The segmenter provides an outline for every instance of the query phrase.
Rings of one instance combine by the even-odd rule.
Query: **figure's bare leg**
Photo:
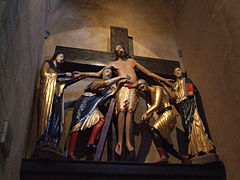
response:
[[[132,111],[128,111],[127,113],[126,122],[126,130],[125,128],[126,134],[126,146],[129,151],[133,151],[134,149],[134,148],[131,143],[131,133],[130,135],[131,131],[132,121],[133,113]]]
[[[118,121],[118,142],[116,146],[115,151],[118,155],[121,155],[122,151],[123,135],[125,120],[125,111],[121,111],[119,112]]]

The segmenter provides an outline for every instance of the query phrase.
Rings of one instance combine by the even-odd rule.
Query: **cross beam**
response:
[[[66,62],[64,66],[69,71],[73,70],[86,71],[97,71],[108,64],[115,59],[114,51],[116,45],[122,45],[129,54],[138,62],[151,71],[162,76],[167,77],[172,77],[172,72],[175,67],[179,67],[180,65],[178,61],[160,59],[156,58],[152,58],[136,56],[133,55],[134,52],[133,47],[133,37],[128,37],[128,29],[119,27],[111,26],[110,29],[111,52],[98,51],[92,50],[72,48],[68,47],[58,46],[57,45],[56,50],[60,50],[65,52],[66,56]],[[140,75],[141,77],[141,72]]]
[[[64,52],[66,56],[65,63],[64,67],[66,71],[71,71],[75,70],[84,71],[94,71],[96,72],[108,64],[113,60],[115,59],[115,54],[111,52],[99,51],[83,49],[60,46],[57,46],[55,51],[59,50]],[[177,61],[161,59],[144,57],[138,56],[133,56],[134,59],[139,63],[151,71],[157,74],[161,75],[165,77],[172,77],[172,73],[174,68],[178,66],[179,68],[179,62]],[[88,67],[90,68],[85,68]]]

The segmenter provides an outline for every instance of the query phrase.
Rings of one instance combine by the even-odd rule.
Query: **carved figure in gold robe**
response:
[[[56,52],[51,60],[44,61],[41,67],[40,74],[40,83],[38,103],[38,137],[37,148],[44,146],[48,146],[52,147],[56,149],[58,146],[60,135],[62,116],[63,90],[69,85],[73,83],[72,80],[74,79],[67,79],[63,80],[62,78],[71,77],[71,73],[62,73],[59,68],[60,64],[62,64],[64,60],[64,52]]]
[[[183,73],[181,68],[178,67],[174,69],[174,76],[176,77],[176,81],[171,88],[168,87],[162,83],[161,83],[166,91],[167,91],[169,95],[176,103],[176,107],[182,119],[182,123],[185,131],[184,133],[179,130],[177,131],[178,135],[179,147],[180,151],[185,154],[189,154],[193,156],[204,153],[209,152],[215,152],[215,148],[211,138],[210,134],[203,109],[200,96],[198,91],[190,79],[183,76]]]
[[[130,130],[132,125],[133,117],[135,111],[137,107],[138,101],[138,96],[136,88],[132,88],[132,85],[137,82],[137,76],[135,70],[136,69],[151,77],[156,78],[169,84],[171,80],[163,78],[153,73],[141,65],[132,58],[128,56],[125,50],[121,45],[117,45],[115,48],[116,59],[107,65],[105,68],[112,67],[115,71],[118,76],[129,75],[130,79],[124,84],[126,85],[121,85],[121,81],[117,84],[121,86],[116,94],[116,110],[118,117],[118,138],[116,147],[115,152],[120,156],[122,152],[123,138],[124,128],[125,126],[125,130],[126,144],[127,150],[133,154],[134,148],[131,143],[130,138]],[[100,77],[102,70],[97,73],[89,73],[88,76],[93,76]]]
[[[142,92],[146,94],[146,100],[148,109],[147,110],[142,116],[142,120],[145,121],[149,120],[153,115],[154,113],[158,114],[158,116],[151,128],[151,134],[155,145],[160,156],[160,160],[156,162],[163,163],[168,163],[168,157],[167,152],[169,153],[180,160],[185,164],[189,164],[189,156],[183,155],[176,151],[173,146],[170,136],[171,133],[175,127],[176,123],[176,112],[174,108],[173,109],[169,101],[167,93],[165,92],[161,86],[153,86],[147,85],[146,81],[142,79],[139,79],[137,85],[139,90]]]

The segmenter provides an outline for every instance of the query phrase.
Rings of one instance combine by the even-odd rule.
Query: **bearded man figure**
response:
[[[78,159],[75,155],[75,147],[78,137],[78,132],[94,126],[90,137],[87,146],[88,152],[96,152],[96,147],[95,142],[97,137],[105,122],[105,118],[101,111],[99,110],[98,106],[104,101],[115,93],[117,89],[115,83],[121,80],[122,82],[126,81],[130,77],[125,75],[112,78],[112,72],[111,68],[105,68],[102,72],[102,79],[98,79],[89,84],[85,89],[83,95],[76,101],[74,109],[72,119],[71,127],[70,142],[68,152],[68,159]]]
[[[169,153],[178,159],[182,161],[183,164],[188,164],[190,163],[189,158],[189,156],[183,155],[174,149],[170,136],[170,135],[174,128],[176,124],[176,113],[174,109],[172,107],[170,103],[166,92],[164,92],[163,88],[160,86],[147,85],[146,81],[142,79],[138,80],[138,81],[136,85],[140,91],[146,94],[146,100],[148,109],[147,110],[142,116],[142,121],[146,122],[152,117],[154,113],[155,113],[159,114],[151,128],[151,135],[160,157],[159,161],[156,162],[159,163],[168,163],[168,157],[167,152]]]

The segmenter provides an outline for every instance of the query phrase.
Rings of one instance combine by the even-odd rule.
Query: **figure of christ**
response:
[[[169,79],[166,79],[158,75],[153,73],[135,61],[133,58],[129,57],[125,50],[121,45],[117,45],[115,48],[116,59],[110,63],[104,68],[112,67],[115,71],[118,76],[128,75],[131,78],[123,84],[120,80],[117,85],[119,86],[116,95],[116,112],[118,116],[118,138],[116,147],[115,152],[120,156],[122,152],[123,139],[124,127],[125,126],[126,147],[129,152],[134,152],[134,148],[131,143],[130,139],[130,135],[131,125],[133,120],[133,116],[138,104],[138,92],[136,88],[132,88],[132,84],[136,83],[138,79],[136,74],[135,69],[139,70],[150,77],[152,77],[165,82],[170,85],[171,84]],[[100,77],[100,75],[103,70],[98,71],[100,72],[94,73],[85,73],[82,75]],[[81,73],[78,74],[81,75]]]
[[[95,152],[96,148],[95,141],[97,137],[105,122],[104,116],[98,107],[102,102],[111,96],[116,92],[116,82],[122,81],[123,82],[127,81],[130,77],[128,75],[124,75],[112,78],[112,72],[111,68],[105,68],[102,72],[102,79],[98,79],[94,81],[86,87],[83,94],[77,101],[75,105],[72,118],[71,129],[70,142],[68,152],[68,159],[77,159],[75,155],[74,156],[75,147],[79,131],[84,130],[93,126],[94,126],[90,137],[87,146],[88,152]]]
[[[170,103],[166,92],[164,93],[163,87],[159,86],[153,86],[147,85],[146,81],[142,79],[141,79],[133,86],[137,86],[139,90],[140,91],[146,94],[146,100],[148,109],[147,110],[142,116],[142,122],[146,122],[152,117],[154,113],[158,113],[158,116],[154,123],[151,127],[151,135],[160,157],[159,161],[156,162],[159,163],[168,163],[168,157],[167,152],[174,156],[175,157],[180,160],[185,164],[189,164],[190,163],[189,158],[189,156],[183,155],[174,149],[170,136],[170,135],[174,128],[176,124],[176,113],[174,109],[172,108]]]
[[[197,89],[190,79],[184,76],[181,68],[178,67],[174,69],[174,76],[176,77],[176,81],[171,88],[168,87],[164,84],[160,82],[169,95],[176,103],[176,108],[181,116],[182,120],[182,124],[184,128],[185,132],[177,129],[178,143],[180,152],[184,154],[190,154],[191,156],[200,155],[209,152],[215,152],[215,147],[211,139],[210,133],[208,127],[206,119],[202,105],[201,100],[199,93]]]

